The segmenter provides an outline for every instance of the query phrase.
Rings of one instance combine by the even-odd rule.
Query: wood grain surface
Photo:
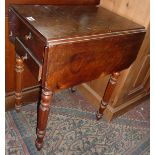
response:
[[[125,18],[115,14],[101,7],[93,6],[58,6],[40,5],[34,6],[36,5],[13,5],[10,9],[20,16],[21,20],[23,20],[29,24],[36,31],[42,35],[45,41],[52,41],[54,44],[56,40],[80,37],[82,38],[86,36],[90,36],[91,39],[94,35],[98,35],[116,32],[120,32],[134,30],[144,29],[144,27],[133,22]],[[32,20],[29,20],[28,17],[32,17]]]
[[[100,0],[6,0],[5,7],[6,5],[5,9],[6,7],[5,11],[6,9],[6,17],[8,14],[8,9],[9,5],[14,4],[35,4],[35,5],[39,4],[43,4],[58,5],[98,5],[100,2]]]
[[[48,54],[46,79],[47,81],[47,87],[53,90],[65,88],[85,82],[92,80],[99,77],[103,73],[108,74],[114,72],[120,71],[130,66],[132,62],[136,59],[137,53],[143,40],[145,33],[141,32],[142,33],[136,33],[124,35],[120,35],[99,39],[80,42],[70,43],[59,45],[52,46],[49,50]]]

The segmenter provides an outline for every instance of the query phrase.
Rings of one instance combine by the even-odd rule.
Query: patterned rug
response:
[[[104,120],[104,118],[99,121],[96,121],[95,118],[96,109],[93,108],[90,103],[77,92],[72,94],[69,90],[65,90],[55,95],[51,110],[49,117],[46,135],[46,137],[43,148],[39,153],[36,149],[35,146],[36,133],[35,135],[36,128],[37,112],[37,104],[32,104],[22,107],[22,111],[18,113],[14,110],[6,112],[6,155],[72,155],[149,155],[149,146],[150,142],[149,137],[149,100],[144,102],[129,112],[113,120],[112,122],[108,123]]]

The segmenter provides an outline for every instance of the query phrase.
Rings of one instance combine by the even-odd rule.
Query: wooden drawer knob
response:
[[[25,56],[22,57],[22,60],[27,60],[28,58],[28,56],[26,52]]]
[[[28,35],[25,35],[25,39],[28,40],[30,40],[32,37],[32,35],[30,31]]]

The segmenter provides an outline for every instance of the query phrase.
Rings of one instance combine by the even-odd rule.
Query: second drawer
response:
[[[24,59],[24,61],[27,65],[30,70],[38,81],[41,79],[42,69],[42,65],[31,52],[20,40],[17,36],[16,38],[15,43],[15,49],[17,54],[23,59]]]

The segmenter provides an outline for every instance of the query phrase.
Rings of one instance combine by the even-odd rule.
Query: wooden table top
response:
[[[144,27],[133,22],[125,18],[115,14],[101,7],[97,6],[65,6],[43,5],[13,5],[12,7],[15,12],[23,19],[24,19],[37,31],[43,36],[46,41],[57,40],[62,39],[62,38],[66,40],[69,38],[73,38],[87,36],[107,35],[113,33],[123,33],[127,31],[130,32],[130,31],[134,32],[142,30],[144,30]]]

